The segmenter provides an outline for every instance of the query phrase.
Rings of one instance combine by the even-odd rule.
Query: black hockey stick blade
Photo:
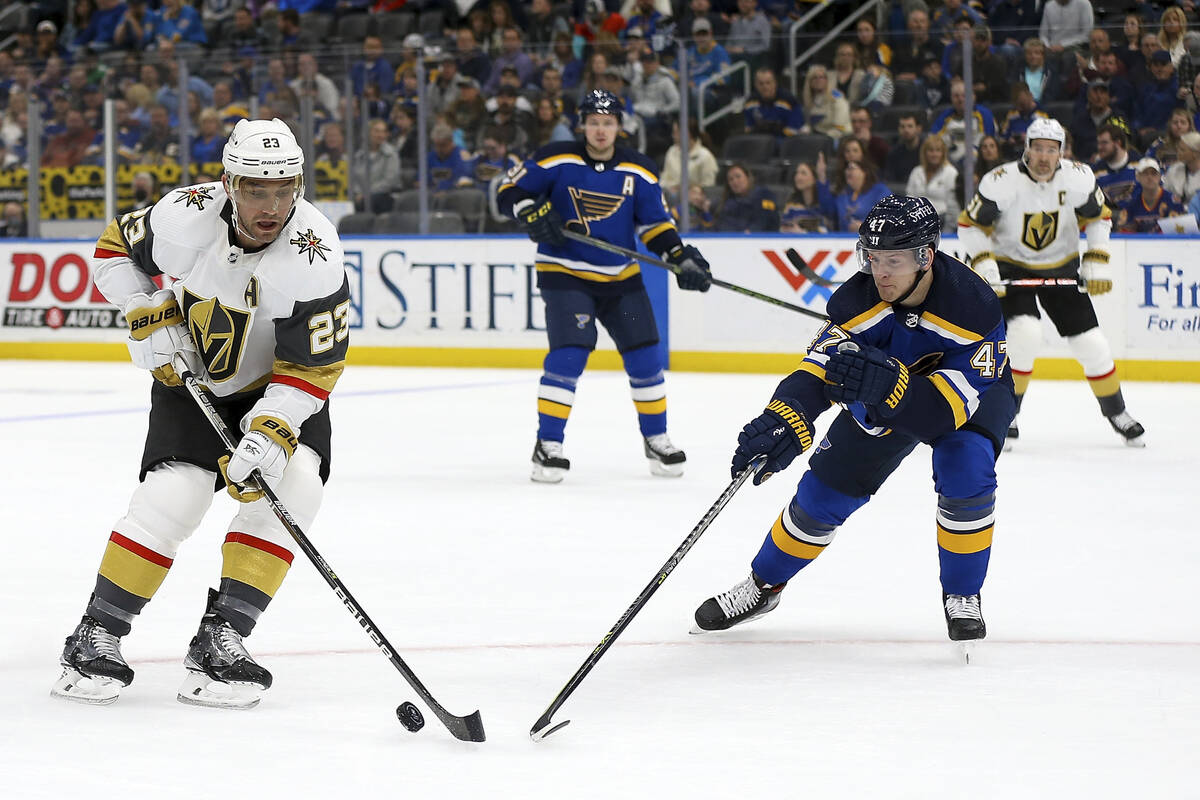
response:
[[[568,725],[571,720],[565,720],[552,725],[552,718],[587,675],[645,605],[743,484],[763,467],[767,459],[767,455],[757,455],[729,484],[667,561],[615,624],[604,636],[529,731],[532,741],[540,741]]]
[[[845,281],[832,281],[816,273],[793,247],[785,250],[785,254],[794,267],[809,281],[823,288],[833,288],[842,285]]]

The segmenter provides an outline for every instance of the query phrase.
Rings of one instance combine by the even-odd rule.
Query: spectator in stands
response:
[[[898,119],[898,138],[896,144],[891,148],[886,162],[883,167],[884,180],[888,183],[905,183],[914,168],[919,164],[924,115],[910,112],[901,115]]]
[[[50,20],[43,20],[36,25],[33,51],[31,60],[35,68],[41,65],[52,56],[57,56],[65,60],[69,59],[69,51],[59,41],[57,24]]]
[[[737,0],[737,14],[733,15],[728,35],[724,39],[725,47],[732,60],[746,62],[753,69],[766,65],[770,52],[772,29],[771,24],[766,15],[758,8],[758,0]]]
[[[60,133],[50,138],[46,145],[41,162],[42,167],[73,167],[81,164],[88,149],[95,137],[97,131],[87,126],[82,110],[73,107],[65,115],[65,129]]]
[[[21,203],[11,201],[4,204],[3,217],[0,221],[0,237],[9,238],[26,238],[28,234],[27,222],[24,207]]]
[[[1178,144],[1183,134],[1196,130],[1192,113],[1189,109],[1178,108],[1172,111],[1165,134],[1157,139],[1146,149],[1146,156],[1155,159],[1164,170],[1177,161]]]
[[[516,70],[522,87],[529,83],[533,76],[534,66],[530,56],[523,51],[523,38],[520,30],[514,27],[508,27],[502,31],[502,44],[500,52],[493,58],[491,74],[483,88],[486,93],[493,93],[499,88],[502,69],[510,66]]]
[[[689,184],[704,187],[715,186],[718,172],[718,163],[711,149],[706,135],[701,132],[696,117],[689,117],[688,124],[689,129],[688,176]],[[678,195],[680,190],[682,169],[681,162],[680,131],[678,121],[673,124],[672,135],[674,143],[666,152],[663,169],[660,178],[660,184],[674,195]]]
[[[839,231],[857,233],[863,219],[879,200],[892,194],[885,184],[877,180],[875,169],[869,162],[850,161],[843,166],[838,175],[839,190],[835,198],[837,210],[837,223]]]
[[[1195,93],[1195,79],[1200,73],[1200,31],[1189,31],[1184,37],[1185,53],[1176,68],[1180,86],[1180,96],[1190,107],[1194,107],[1196,98]]]
[[[750,133],[770,134],[779,137],[796,135],[804,125],[804,117],[801,105],[789,92],[779,92],[778,81],[773,70],[768,67],[761,67],[754,73],[754,90],[745,103],[743,111],[746,131]]]
[[[1073,54],[1086,43],[1094,27],[1094,15],[1091,3],[1087,0],[1051,0],[1044,4],[1040,29],[1040,37],[1046,44],[1051,57],[1056,59],[1066,68],[1075,64]]]
[[[806,74],[802,92],[802,105],[805,121],[801,133],[822,133],[836,140],[850,131],[849,105],[845,97],[831,86],[827,69],[822,64],[812,64]]]
[[[1153,76],[1150,65],[1152,56],[1161,49],[1157,33],[1149,31],[1142,35],[1141,44],[1139,55],[1135,62],[1128,70],[1127,75],[1132,83],[1138,87],[1148,81],[1152,80]]]
[[[238,6],[233,13],[232,21],[222,32],[220,40],[221,45],[236,50],[243,48],[251,48],[256,51],[261,51],[267,45],[267,39],[264,30],[257,25],[250,10],[244,6]]]
[[[967,120],[965,114],[965,87],[961,78],[955,78],[951,83],[951,107],[943,111],[935,118],[930,127],[930,133],[942,135],[949,143],[951,162],[960,163],[966,154],[965,135]],[[983,135],[995,135],[996,131],[993,115],[987,107],[981,104],[976,104],[971,119],[973,140],[976,144]]]
[[[535,116],[531,144],[531,150],[552,142],[573,141],[575,137],[569,125],[553,100],[545,96],[540,96],[535,106]]]
[[[657,8],[655,0],[636,0],[632,3],[627,2],[622,5],[622,12],[627,18],[626,31],[627,35],[636,29],[640,31],[643,38],[650,38],[659,32],[660,28],[672,15],[671,2],[664,2],[662,12]]]
[[[318,40],[318,34],[313,28],[302,25],[299,11],[294,8],[288,8],[280,11],[278,26],[279,36],[275,47],[303,52],[318,48],[321,44]]]
[[[1110,38],[1104,28],[1096,28],[1091,31],[1087,48],[1075,54],[1076,63],[1071,78],[1067,83],[1067,94],[1073,94],[1078,91],[1079,87],[1089,81],[1099,77],[1099,58],[1106,53],[1113,52]]]
[[[736,161],[726,169],[725,181],[726,187],[718,219],[718,230],[723,231],[748,233],[763,232],[778,232],[780,224],[776,198],[766,187],[756,186],[753,174],[746,165]]]
[[[316,144],[316,151],[313,161],[318,162],[326,162],[333,165],[346,161],[345,134],[341,124],[335,121],[331,121],[324,124],[320,130],[320,136]]]
[[[259,85],[258,94],[259,103],[265,102],[268,95],[276,93],[289,85],[283,60],[279,58],[272,58],[267,61],[266,75]]]
[[[457,80],[459,76],[456,58],[451,54],[446,52],[437,68],[429,74],[426,90],[426,96],[429,108],[433,114],[443,113],[451,106],[457,97],[458,89]]]
[[[1019,158],[1024,151],[1025,133],[1030,124],[1036,119],[1048,118],[1048,114],[1040,109],[1029,86],[1023,82],[1013,84],[1011,99],[1013,105],[1000,125],[999,135],[1003,142],[1003,151],[1012,158]]]
[[[687,48],[688,82],[695,99],[700,82],[720,72],[731,64],[730,58],[724,47],[718,44],[713,34],[713,27],[706,17],[700,17],[693,23],[692,30],[693,44]],[[680,66],[676,63],[676,70]]]
[[[601,78],[606,70],[612,65],[605,52],[595,49],[590,55],[583,70],[581,81],[578,90],[578,95],[581,99],[594,90],[603,88],[601,84]]]
[[[688,0],[688,10],[681,15],[676,29],[676,36],[689,31],[693,31],[694,23],[700,19],[705,19],[711,27],[711,32],[716,39],[720,39],[727,35],[729,30],[728,24],[720,14],[713,12],[711,0]]]
[[[858,65],[857,56],[853,42],[841,42],[836,46],[832,68],[829,74],[833,89],[845,97],[848,103],[857,105],[862,93],[862,83],[866,72]]]
[[[1002,56],[995,52],[991,44],[991,30],[985,25],[981,24],[974,27],[972,34],[973,84],[976,102],[993,103],[1004,103],[1009,99],[1010,91],[1008,84],[1009,69],[1008,64]],[[952,74],[961,77],[962,73],[961,56]]]
[[[979,141],[978,154],[974,164],[976,184],[991,170],[1005,163],[1011,159],[1004,155],[999,140],[994,136],[985,136]],[[1017,154],[1014,158],[1020,158]]]
[[[785,202],[781,216],[781,231],[792,232],[826,233],[836,228],[837,208],[835,198],[826,183],[818,181],[814,163],[803,161],[797,164],[793,172],[792,191]]]
[[[156,100],[167,107],[173,118],[177,120],[181,113],[186,113],[186,97],[180,98],[180,60],[173,57],[174,42],[164,41],[159,51],[164,58],[162,71],[163,81],[156,94]],[[213,87],[197,74],[189,73],[185,91],[198,93],[203,105],[211,105],[213,96]]]
[[[198,134],[192,137],[190,156],[193,164],[205,164],[220,163],[226,138],[220,116],[216,110],[210,107],[202,110],[199,115]]]
[[[545,63],[552,55],[554,37],[561,33],[570,34],[570,25],[564,17],[554,13],[550,0],[532,0],[530,11],[525,27],[526,42],[529,54],[536,63]]]
[[[950,83],[943,73],[940,60],[929,59],[922,66],[921,77],[917,84],[917,95],[918,103],[927,109],[937,108],[949,101],[950,93]]]
[[[1179,196],[1190,206],[1194,197],[1200,194],[1200,132],[1191,131],[1181,137],[1177,150],[1178,160],[1168,169],[1164,178],[1164,185],[1167,191]]]
[[[1171,113],[1178,101],[1178,82],[1170,55],[1164,50],[1159,50],[1150,58],[1150,68],[1152,79],[1139,86],[1134,115],[1134,128],[1138,130],[1144,141],[1151,141],[1157,137],[1159,131],[1166,128]]]
[[[1169,6],[1163,13],[1160,19],[1159,41],[1160,47],[1169,53],[1173,65],[1177,67],[1185,53],[1184,38],[1187,32],[1187,18],[1182,8],[1178,6]]]
[[[121,0],[96,0],[95,7],[88,20],[87,26],[78,33],[73,43],[75,48],[92,52],[106,52],[112,48],[116,29],[125,14],[127,7]]]
[[[495,102],[495,108],[490,114],[489,121],[484,127],[494,127],[515,153],[524,154],[529,153],[530,133],[532,126],[532,107],[510,84],[501,87],[489,103]],[[481,130],[476,139],[478,146],[482,147],[483,130]],[[530,111],[518,107],[519,99]]]
[[[955,25],[961,20],[967,20],[972,26],[983,22],[983,18],[976,10],[965,4],[960,0],[944,0],[943,6],[934,13],[932,21],[933,33],[945,44],[950,44]]]
[[[1136,176],[1136,181],[1127,200],[1118,205],[1115,214],[1115,227],[1118,232],[1158,234],[1162,232],[1158,224],[1159,219],[1187,214],[1182,198],[1162,189],[1160,165],[1153,158],[1143,158],[1131,166]]]
[[[1020,63],[1023,53],[1023,44],[1040,27],[1040,12],[1037,0],[993,0],[988,11],[988,24],[992,29],[995,45],[1003,57],[1010,63],[1015,65]]]
[[[690,185],[688,194],[689,226],[684,232],[710,232],[716,230],[717,220],[713,213],[712,202],[710,197],[703,187],[696,185]],[[673,214],[677,219],[681,219],[677,209],[673,208]]]
[[[309,97],[313,99],[315,112],[336,120],[340,118],[341,95],[333,80],[319,72],[317,61],[312,52],[302,52],[296,57],[297,77],[288,84],[298,98]]]
[[[839,141],[835,161],[834,171],[836,175],[840,174],[846,164],[852,161],[864,162],[869,161],[864,145],[858,140],[849,135]]]
[[[227,78],[216,81],[213,87],[212,104],[221,118],[226,134],[230,133],[232,129],[240,119],[249,118],[250,114],[247,106],[235,102],[233,92],[233,82]]]
[[[482,132],[480,152],[470,161],[469,168],[474,178],[476,187],[484,191],[488,190],[492,180],[499,175],[506,173],[514,167],[519,167],[523,162],[509,151],[507,142],[502,131],[494,126],[486,126]]]
[[[123,98],[115,98],[114,103],[114,124],[117,135],[117,144],[116,153],[119,164],[127,164],[132,161],[138,143],[142,135],[142,127],[138,120],[133,117],[129,101]],[[100,165],[104,163],[104,132],[102,127],[98,127],[96,136],[85,155],[85,163]]]
[[[648,137],[652,140],[665,140],[672,121],[678,113],[680,106],[680,97],[677,84],[674,78],[661,68],[659,56],[650,49],[641,53],[642,81],[633,87],[632,94],[638,112],[646,122]],[[650,148],[661,153],[661,147],[650,144]]]
[[[928,198],[940,215],[943,231],[950,232],[957,229],[957,220],[961,207],[956,195],[956,186],[959,176],[958,170],[949,162],[947,142],[937,135],[929,135],[922,143],[920,150],[920,161],[907,180],[905,194],[912,196],[922,196]]]
[[[850,113],[851,133],[850,138],[857,140],[863,147],[867,156],[874,165],[881,168],[887,161],[890,147],[885,140],[873,133],[874,116],[866,107],[856,107]]]
[[[178,133],[172,127],[170,113],[166,106],[158,103],[151,106],[149,114],[149,123],[135,150],[134,162],[139,164],[158,165],[169,163],[178,163],[179,143]]]
[[[386,212],[392,210],[394,203],[392,192],[399,188],[400,178],[400,164],[397,152],[388,140],[387,123],[380,119],[370,120],[368,127],[367,148],[358,151],[350,164],[351,177],[356,190],[353,200],[356,211]]]
[[[157,12],[147,12],[145,0],[129,0],[126,10],[114,31],[113,44],[116,49],[131,51],[142,51],[145,47],[146,43],[151,40],[150,34]]]
[[[944,45],[935,38],[931,38],[929,16],[926,10],[918,6],[909,11],[907,19],[907,35],[894,50],[891,67],[896,80],[915,81],[919,79],[923,64],[930,60],[940,63]]]
[[[1125,13],[1122,34],[1125,40],[1117,44],[1114,49],[1122,63],[1127,74],[1132,74],[1134,66],[1141,63],[1141,39],[1145,31],[1141,15],[1135,12]]]
[[[873,64],[890,69],[892,60],[892,49],[880,39],[873,16],[859,17],[855,27],[856,35],[854,44],[857,61],[864,69]]]
[[[1054,101],[1059,95],[1061,79],[1057,67],[1046,61],[1046,46],[1039,38],[1028,38],[1023,45],[1023,63],[1018,66],[1017,78],[1028,85],[1034,98],[1039,104]]]
[[[548,65],[542,71],[540,80],[541,96],[551,100],[557,113],[569,119],[573,119],[575,111],[575,104],[573,100],[565,95],[561,71],[556,66]],[[646,101],[647,106],[654,106],[648,95]],[[678,98],[677,90],[674,97]],[[639,108],[643,104],[639,102]]]
[[[431,147],[428,156],[428,174],[431,188],[436,192],[459,188],[470,187],[474,180],[470,170],[470,156],[455,146],[453,130],[445,123],[437,123],[429,134]]]
[[[466,76],[460,76],[460,81],[458,98],[450,110],[449,116],[452,120],[455,127],[460,133],[462,142],[474,142],[488,115],[487,109],[478,84],[473,79]]]
[[[463,26],[456,33],[456,51],[458,72],[474,79],[482,85],[491,76],[491,63],[488,57],[481,49],[472,28]]]
[[[207,37],[200,14],[195,7],[180,0],[162,0],[161,9],[148,13],[143,34],[143,46],[148,49],[159,47],[164,40],[174,43],[177,52],[195,53],[203,46],[207,44]]]
[[[402,168],[409,167],[415,169],[418,163],[418,138],[416,128],[417,118],[415,105],[398,100],[393,103],[389,121],[389,140],[397,152]]]
[[[1133,162],[1138,159],[1139,153],[1129,151],[1128,130],[1120,119],[1115,118],[1100,129],[1097,139],[1096,159],[1089,165],[1097,179],[1097,185],[1103,192],[1110,208],[1115,208],[1130,197],[1135,181]]]
[[[1110,103],[1116,112],[1127,118],[1132,117],[1137,94],[1131,82],[1124,76],[1119,74],[1120,62],[1115,51],[1109,51],[1098,56],[1094,80],[1100,80],[1105,82],[1109,85]]]
[[[1085,161],[1090,160],[1095,152],[1098,131],[1114,113],[1111,103],[1107,82],[1095,80],[1088,85],[1086,92],[1086,102],[1082,108],[1077,107],[1069,130],[1074,138],[1074,150],[1077,157]]]
[[[12,86],[9,91],[7,106],[0,121],[0,139],[10,151],[23,150],[28,121],[27,110],[28,94],[16,86]]]
[[[576,57],[572,48],[572,43],[570,35],[560,34],[555,37],[553,45],[553,54],[547,65],[556,67],[562,75],[562,86],[564,90],[569,91],[575,90],[580,84],[582,78],[583,68],[583,61]]]
[[[890,74],[887,68],[876,63],[872,63],[866,67],[864,77],[860,87],[861,93],[859,104],[875,112],[891,105],[895,95],[895,87]]]
[[[351,66],[352,83],[356,96],[361,97],[365,96],[365,87],[369,84],[376,85],[380,96],[388,95],[393,91],[394,81],[394,68],[384,56],[382,40],[377,36],[369,35],[364,38],[362,49],[362,58]],[[460,71],[467,72],[460,61]]]

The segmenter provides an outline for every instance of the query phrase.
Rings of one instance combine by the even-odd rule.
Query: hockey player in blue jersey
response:
[[[602,323],[616,344],[627,372],[651,473],[664,476],[681,475],[686,456],[667,436],[664,375],[658,348],[658,331],[637,262],[563,237],[564,227],[632,250],[636,236],[653,252],[680,268],[676,278],[681,289],[705,291],[712,285],[708,263],[694,246],[682,244],[674,220],[665,206],[653,162],[640,153],[616,144],[622,120],[621,101],[607,91],[594,90],[578,106],[585,141],[552,143],[539,149],[524,164],[511,170],[497,192],[499,208],[516,220],[538,246],[536,266],[539,288],[544,301],[549,347],[538,392],[538,431],[533,456],[533,481],[561,482],[571,464],[563,455],[564,430],[573,404],[576,384],[597,341],[596,321]]]
[[[931,446],[937,504],[936,526],[944,611],[951,640],[983,639],[986,631],[979,602],[992,542],[996,481],[995,464],[1015,409],[1014,388],[1007,366],[1004,318],[993,290],[960,261],[937,251],[940,225],[936,208],[924,197],[890,196],[879,201],[861,225],[858,248],[861,270],[834,293],[826,305],[830,319],[814,338],[799,368],[779,384],[764,413],[743,427],[731,465],[736,476],[760,453],[769,456],[754,484],[785,468],[813,443],[812,422],[833,402],[843,407],[811,458],[793,499],[777,518],[753,562],[751,575],[733,588],[703,602],[694,614],[698,632],[723,630],[775,609],[786,582],[824,551],[847,518],[866,503],[908,454],[923,442]]]

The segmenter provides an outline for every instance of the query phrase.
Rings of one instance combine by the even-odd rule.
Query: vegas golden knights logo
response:
[[[577,219],[570,222],[581,222],[585,233],[590,235],[590,223],[601,221],[610,217],[620,208],[626,197],[569,187],[569,193],[575,209]]]
[[[195,295],[185,288],[183,294],[183,311],[196,346],[213,382],[224,382],[237,374],[251,316],[249,312],[224,306],[217,298],[208,299]]]
[[[1022,231],[1022,243],[1029,248],[1036,251],[1042,250],[1049,246],[1057,238],[1060,211],[1056,210],[1051,212],[1041,211],[1030,214],[1024,214],[1024,221]]]

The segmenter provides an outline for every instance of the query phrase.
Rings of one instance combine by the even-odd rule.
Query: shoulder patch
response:
[[[181,202],[185,202],[185,208],[194,207],[203,212],[205,203],[213,201],[212,192],[214,188],[210,185],[198,185],[176,190],[175,195],[174,203],[177,204]]]
[[[295,238],[289,240],[289,244],[298,246],[298,255],[302,256],[307,255],[309,264],[313,264],[316,258],[320,257],[322,261],[327,261],[326,253],[332,249],[322,243],[322,239],[316,235],[311,227],[302,233],[298,231]]]

